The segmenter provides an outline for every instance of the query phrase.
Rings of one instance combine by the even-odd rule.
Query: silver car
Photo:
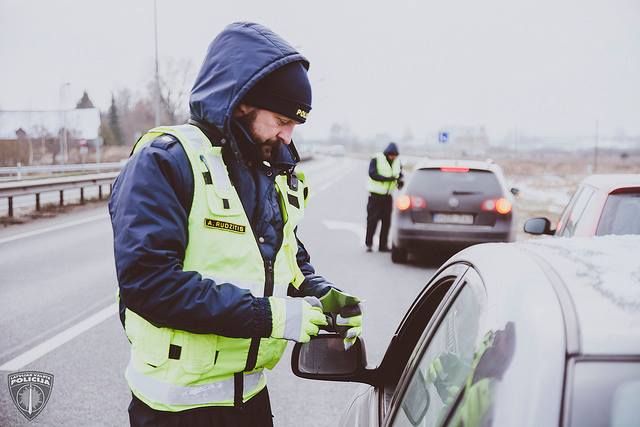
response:
[[[586,177],[579,185],[563,212],[555,230],[551,228],[551,221],[545,217],[531,218],[525,222],[524,231],[531,234],[546,234],[564,237],[580,236],[640,234],[640,174],[597,174]]]
[[[340,421],[345,426],[581,426],[637,426],[640,419],[640,267],[637,254],[640,247],[640,236],[606,236],[588,238],[531,240],[527,242],[476,245],[462,251],[447,261],[429,281],[400,324],[380,365],[375,368],[367,366],[363,341],[345,353],[339,335],[325,334],[307,344],[295,346],[291,362],[295,374],[304,378],[364,383]]]

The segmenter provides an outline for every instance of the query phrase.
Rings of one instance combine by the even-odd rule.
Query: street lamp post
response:
[[[157,0],[154,0],[154,31],[155,53],[155,94],[154,98],[155,103],[154,116],[155,125],[156,127],[160,125],[160,86],[159,77],[158,54],[158,36],[157,13]]]
[[[596,120],[595,127],[595,136],[594,157],[594,168],[593,173],[597,173],[598,161],[598,155],[599,135],[599,122],[600,121]]]
[[[60,90],[60,105],[62,113],[62,132],[60,144],[60,154],[62,163],[66,164],[68,157],[67,130],[66,125],[66,113],[67,109],[66,102],[66,93],[65,89],[71,86],[70,82],[66,82],[61,85]]]

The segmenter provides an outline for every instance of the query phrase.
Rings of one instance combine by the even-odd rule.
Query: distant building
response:
[[[92,106],[91,101],[83,96],[76,109],[63,111],[0,111],[0,164],[7,166],[16,165],[19,161],[21,164],[58,163],[67,162],[75,156],[82,144],[94,145],[98,142],[100,126],[100,114],[98,109]],[[64,134],[66,128],[66,139]]]

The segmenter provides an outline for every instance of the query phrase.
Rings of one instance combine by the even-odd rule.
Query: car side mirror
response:
[[[527,220],[524,225],[524,232],[535,235],[553,235],[555,231],[551,229],[551,223],[548,218],[542,217],[535,217]]]
[[[512,187],[510,190],[510,191],[514,196],[518,196],[520,191],[518,188]]]
[[[297,343],[294,347],[291,362],[292,370],[295,375],[302,378],[319,380],[367,382],[365,373],[367,364],[364,343],[359,337],[350,349],[345,351],[342,337],[334,333],[330,334],[322,334],[312,338],[308,343]]]

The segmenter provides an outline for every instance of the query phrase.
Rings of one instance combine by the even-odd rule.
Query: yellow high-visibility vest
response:
[[[297,287],[305,280],[296,260],[298,247],[294,229],[303,217],[307,194],[304,174],[296,172],[296,179],[287,180],[287,176],[277,176],[276,181],[284,223],[282,244],[272,265],[265,265],[239,196],[231,183],[221,153],[221,147],[214,147],[200,129],[191,125],[153,128],[139,140],[134,149],[134,154],[162,134],[172,135],[181,143],[191,164],[194,180],[194,194],[188,222],[188,243],[186,248],[183,270],[196,272],[219,283],[231,283],[251,291],[254,296],[265,296],[265,289],[273,288],[272,295],[286,296],[289,283]],[[259,348],[250,358],[256,362],[246,371],[252,339],[233,338],[210,334],[198,334],[166,327],[158,327],[127,308],[125,320],[125,331],[131,343],[131,356],[125,375],[133,394],[153,409],[174,412],[204,406],[234,406],[235,383],[241,375],[244,402],[265,388],[264,368],[272,369],[280,359],[286,347],[287,340],[268,338],[254,339],[254,347],[259,339]],[[170,358],[170,346],[175,353]]]
[[[400,176],[401,168],[401,164],[397,156],[390,165],[384,153],[376,153],[376,168],[379,175],[389,178],[396,178],[392,181],[379,181],[375,180],[370,177],[368,179],[368,191],[371,193],[385,195],[391,194],[397,187],[397,180]]]

